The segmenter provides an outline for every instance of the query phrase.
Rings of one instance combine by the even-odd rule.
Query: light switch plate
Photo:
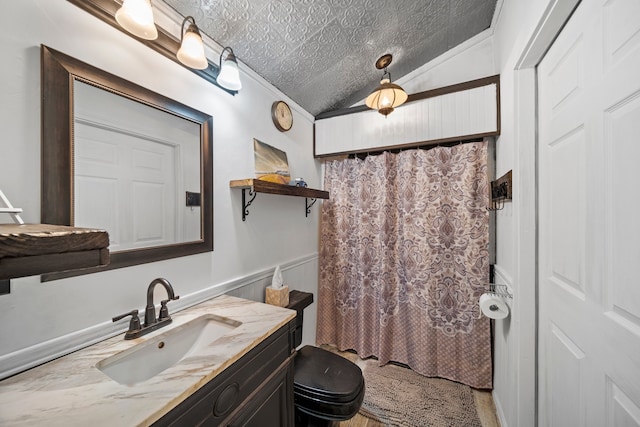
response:
[[[186,206],[200,206],[200,193],[191,192],[187,191],[186,194]]]
[[[0,295],[10,294],[10,279],[6,279],[4,280],[0,280]]]

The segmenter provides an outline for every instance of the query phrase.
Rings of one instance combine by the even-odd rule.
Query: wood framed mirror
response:
[[[46,224],[95,227],[107,230],[110,236],[110,265],[101,267],[41,275],[42,282],[52,280],[190,255],[213,250],[213,186],[212,117],[206,114],[43,45],[41,49],[42,83],[42,171],[41,221]]]

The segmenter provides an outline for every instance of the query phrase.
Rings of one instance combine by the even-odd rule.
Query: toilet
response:
[[[354,363],[336,354],[318,347],[307,345],[298,350],[294,360],[294,385],[295,423],[296,427],[308,427],[333,426],[340,422],[351,418],[358,413],[364,397],[365,387],[364,380],[361,369]],[[294,335],[294,343],[296,348],[301,344],[302,338],[303,310],[313,302],[313,294],[293,290],[290,294],[290,304],[286,307],[297,311],[296,324]]]

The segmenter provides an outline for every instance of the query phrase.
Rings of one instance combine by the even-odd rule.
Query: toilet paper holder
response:
[[[489,293],[505,298],[513,299],[513,295],[509,292],[507,285],[501,284],[496,284],[490,283],[489,286]]]

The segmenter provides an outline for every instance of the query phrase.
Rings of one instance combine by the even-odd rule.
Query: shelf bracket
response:
[[[25,224],[19,214],[23,211],[21,208],[14,208],[8,199],[0,189],[0,198],[6,207],[6,208],[0,207],[0,213],[9,213],[13,219],[16,224]]]
[[[246,216],[250,215],[249,214],[248,208],[252,203],[256,197],[258,192],[254,192],[252,188],[243,188],[242,191],[242,206],[243,204],[242,219],[244,221],[246,221]],[[248,189],[248,195],[250,198],[250,200],[246,201],[246,192]]]
[[[305,198],[305,202],[306,210],[305,217],[309,217],[308,216],[311,212],[311,208],[317,201],[317,199],[315,198],[311,198],[311,203],[309,203],[309,198]]]

